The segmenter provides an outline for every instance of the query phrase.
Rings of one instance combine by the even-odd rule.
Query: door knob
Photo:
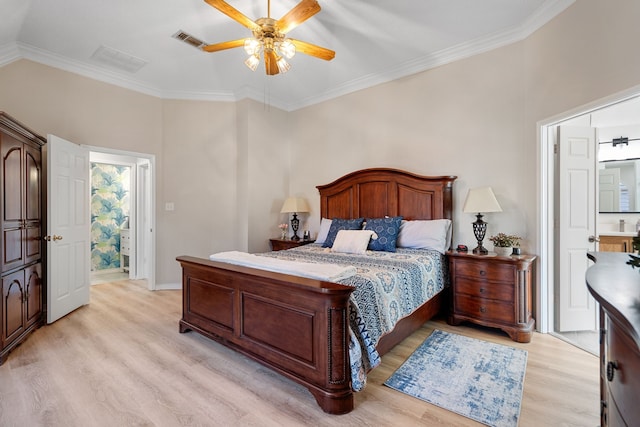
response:
[[[592,243],[597,242],[598,242],[601,240],[593,235],[592,235],[588,237],[588,241]]]
[[[52,241],[62,240],[63,238],[64,237],[60,236],[54,234],[53,236],[48,235],[43,237],[43,240],[48,241],[54,240]]]
[[[54,234],[53,239],[53,241],[62,240],[63,238],[64,237],[60,236]]]

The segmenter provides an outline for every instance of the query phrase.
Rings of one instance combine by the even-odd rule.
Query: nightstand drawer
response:
[[[456,292],[472,296],[489,299],[505,301],[511,303],[514,299],[514,288],[512,284],[492,283],[487,283],[486,281],[470,279],[466,277],[459,277],[456,282]]]
[[[454,295],[454,303],[455,311],[460,314],[471,316],[475,319],[511,324],[515,322],[515,313],[514,304],[469,296],[460,294]]]
[[[514,266],[507,264],[482,262],[482,261],[465,260],[464,262],[456,262],[454,274],[458,277],[463,276],[485,280],[500,281],[512,283],[514,279]]]

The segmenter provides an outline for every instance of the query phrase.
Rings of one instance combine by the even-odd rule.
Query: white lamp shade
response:
[[[306,200],[303,198],[288,197],[285,201],[281,210],[281,213],[293,213],[308,212],[310,211],[309,206]]]
[[[479,187],[470,189],[467,195],[463,209],[463,212],[468,213],[478,213],[497,212],[501,212],[502,210],[491,188],[492,187]]]

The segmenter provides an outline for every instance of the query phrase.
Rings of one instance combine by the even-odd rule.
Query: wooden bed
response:
[[[183,268],[183,314],[180,324],[180,333],[192,330],[204,335],[253,359],[308,388],[324,411],[333,414],[350,413],[354,405],[348,356],[349,340],[349,322],[348,303],[352,288],[344,285],[238,266],[187,256],[179,256],[178,260]],[[452,218],[452,187],[455,176],[426,177],[394,169],[376,168],[353,172],[329,184],[319,186],[321,216],[325,218],[376,218],[401,215],[407,220]],[[382,337],[376,348],[381,356],[417,329],[440,310],[445,298],[441,292],[410,315],[401,320],[392,332]]]

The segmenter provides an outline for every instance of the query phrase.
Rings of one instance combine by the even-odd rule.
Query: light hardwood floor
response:
[[[55,323],[39,329],[0,366],[0,426],[220,426],[239,425],[280,426],[400,426],[407,425],[448,426],[480,426],[475,422],[381,385],[435,328],[524,349],[529,352],[519,426],[597,426],[599,422],[598,358],[549,335],[535,334],[530,344],[517,344],[499,331],[470,326],[451,327],[442,320],[431,321],[383,357],[382,365],[371,372],[366,390],[356,394],[355,410],[349,414],[340,416],[325,415],[305,388],[218,344],[195,333],[178,334],[178,324],[181,314],[181,293],[177,291],[147,291],[145,282],[123,281],[92,286],[90,303]]]

